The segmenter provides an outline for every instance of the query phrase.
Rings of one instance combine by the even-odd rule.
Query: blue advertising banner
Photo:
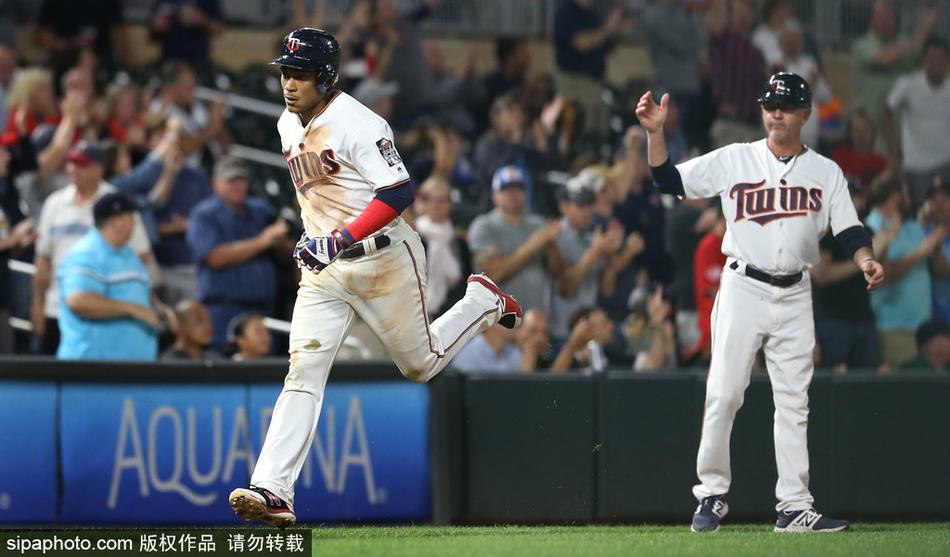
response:
[[[98,523],[119,524],[176,524],[239,523],[227,504],[227,497],[233,486],[246,484],[253,465],[246,401],[247,387],[242,384],[223,384],[209,385],[63,384],[61,394],[61,453],[64,488],[61,521],[68,524]]]
[[[300,522],[384,520],[389,521],[426,519],[430,517],[430,469],[428,436],[429,394],[427,386],[408,382],[375,382],[371,383],[329,383],[313,446],[295,487],[295,510]],[[251,385],[250,390],[251,437],[256,453],[260,449],[280,388],[269,385]]]
[[[56,412],[57,396],[55,382],[1,381],[0,386],[0,471],[0,523],[54,522],[56,518],[57,499],[56,458]]]

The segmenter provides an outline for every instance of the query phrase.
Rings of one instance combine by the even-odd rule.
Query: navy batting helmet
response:
[[[771,76],[758,100],[760,104],[772,103],[780,105],[799,107],[811,107],[812,92],[808,84],[800,75],[784,72],[780,72]]]
[[[273,60],[270,64],[290,67],[302,70],[316,72],[316,84],[324,92],[336,85],[339,78],[340,59],[341,55],[338,41],[329,33],[320,29],[306,27],[293,30],[284,37],[280,56]]]

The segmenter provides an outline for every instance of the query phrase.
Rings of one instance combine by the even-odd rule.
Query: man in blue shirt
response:
[[[96,227],[86,233],[66,254],[56,274],[60,296],[60,320],[61,340],[57,353],[59,359],[116,360],[155,360],[157,355],[156,328],[160,321],[151,304],[151,290],[148,272],[137,254],[128,244],[134,227],[134,205],[131,199],[119,193],[108,193],[92,207]]]
[[[874,189],[875,206],[864,222],[875,234],[876,243],[884,243],[887,248],[875,251],[883,254],[888,271],[888,281],[885,286],[871,293],[871,304],[875,314],[884,362],[895,368],[914,356],[917,350],[914,334],[917,328],[932,316],[931,273],[941,277],[947,275],[947,263],[940,248],[947,233],[941,227],[928,234],[909,213],[910,200],[906,185],[896,178],[879,183]]]
[[[271,313],[276,291],[275,267],[269,253],[273,249],[287,258],[294,247],[288,236],[287,222],[280,218],[274,221],[274,211],[264,200],[248,196],[249,182],[246,167],[237,159],[225,156],[215,165],[213,183],[215,195],[197,205],[190,215],[190,222],[186,237],[194,258],[198,265],[198,297],[211,313],[213,328],[213,347],[219,351],[225,342],[227,326],[232,318],[245,312]]]
[[[929,197],[930,215],[930,221],[924,230],[928,234],[940,233],[945,235],[950,229],[950,190],[942,184],[938,184],[931,189]],[[938,318],[946,323],[950,322],[950,276],[945,273],[934,272],[932,277],[933,297],[933,317]],[[944,259],[950,261],[950,236],[944,235],[939,249],[942,253]]]

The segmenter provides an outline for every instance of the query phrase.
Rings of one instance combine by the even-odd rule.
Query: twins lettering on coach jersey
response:
[[[722,246],[722,254],[744,262],[770,274],[793,274],[811,267],[820,261],[819,240],[829,228],[835,234],[859,224],[842,171],[834,162],[809,149],[786,161],[778,160],[769,149],[765,138],[752,143],[732,144],[677,165],[687,198],[721,197],[723,213],[728,223]]]
[[[729,191],[729,197],[736,200],[735,222],[747,219],[763,226],[778,219],[807,216],[808,212],[820,212],[822,205],[822,189],[818,188],[807,189],[799,186],[774,188],[766,187],[766,179],[755,183],[739,183],[731,187]]]

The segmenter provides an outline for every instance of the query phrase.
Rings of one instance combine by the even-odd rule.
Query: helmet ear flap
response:
[[[333,66],[329,64],[324,64],[317,70],[315,80],[317,88],[322,94],[325,94],[337,84],[339,80],[339,74]]]

